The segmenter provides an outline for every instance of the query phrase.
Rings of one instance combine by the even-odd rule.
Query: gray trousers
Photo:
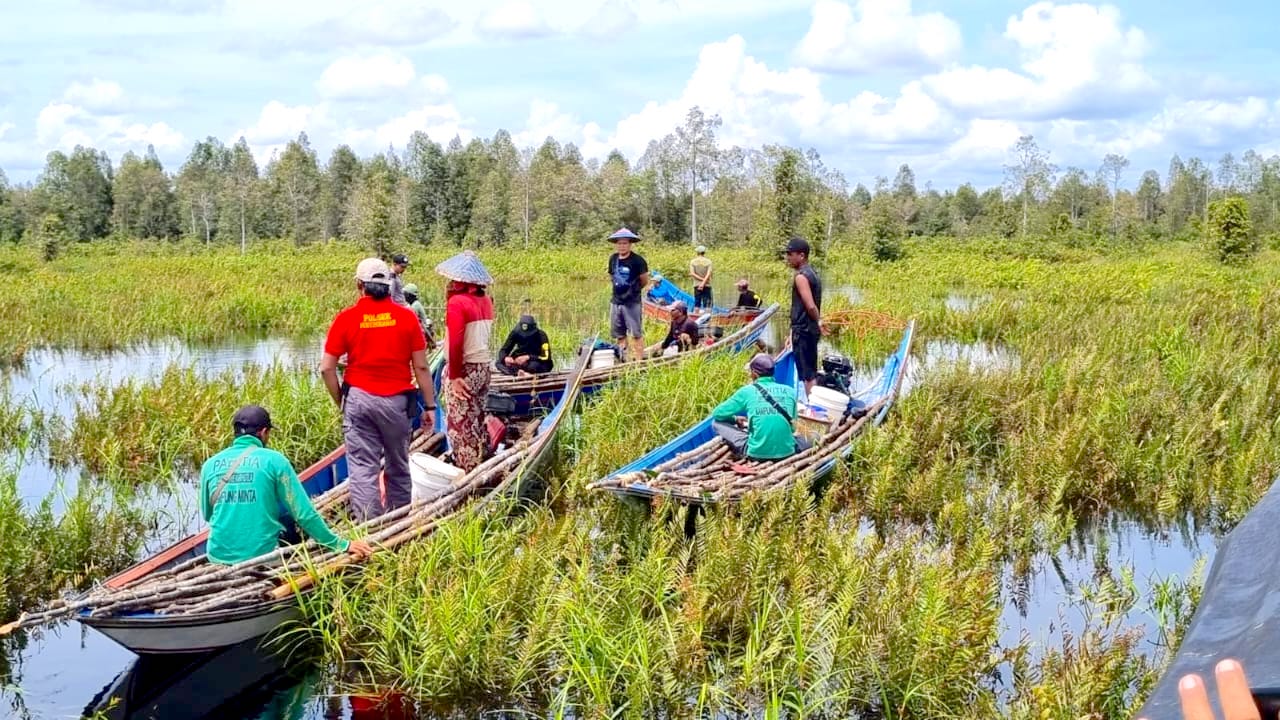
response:
[[[712,421],[712,429],[729,444],[733,453],[740,458],[744,457],[749,435],[746,430],[741,429],[732,423],[717,421]],[[811,447],[811,443],[798,435],[793,435],[797,454]]]
[[[746,445],[748,440],[748,432],[729,422],[713,421],[712,425],[712,429],[729,444],[733,452],[736,456],[741,457],[745,454]]]
[[[343,404],[343,430],[346,447],[350,490],[350,503],[356,521],[364,521],[408,504],[411,499],[411,480],[408,457],[411,424],[404,395],[379,396],[351,387]],[[378,478],[385,457],[386,503],[382,501]]]

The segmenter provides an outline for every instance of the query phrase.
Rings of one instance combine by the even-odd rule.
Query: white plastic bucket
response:
[[[451,490],[454,483],[465,475],[465,471],[425,453],[411,453],[409,461],[412,486],[411,497],[414,502],[431,500]]]
[[[613,366],[616,361],[616,357],[612,349],[602,349],[593,351],[590,363],[590,367],[595,368],[600,368]]]
[[[815,385],[809,395],[808,400],[809,405],[823,410],[828,418],[838,418],[842,416],[850,401],[850,396],[835,390]]]

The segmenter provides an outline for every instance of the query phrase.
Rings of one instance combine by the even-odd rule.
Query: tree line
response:
[[[855,184],[825,165],[817,152],[776,145],[759,148],[720,147],[715,137],[721,120],[694,107],[680,127],[650,145],[634,163],[615,150],[602,161],[584,158],[577,147],[548,138],[538,148],[519,149],[504,129],[488,139],[438,141],[417,131],[405,147],[362,158],[342,144],[322,163],[304,132],[260,168],[243,137],[229,147],[214,137],[199,141],[176,173],[166,170],[152,147],[145,154],[125,153],[117,166],[103,151],[79,146],[69,153],[53,151],[34,184],[10,185],[0,169],[0,241],[41,243],[52,256],[61,244],[109,237],[166,239],[193,238],[206,243],[248,243],[257,238],[289,238],[300,244],[331,238],[359,241],[379,252],[420,242],[490,246],[566,244],[597,241],[622,224],[650,237],[698,243],[773,246],[785,235],[800,233],[819,243],[849,240],[865,241],[879,257],[892,258],[903,236],[987,236],[1125,240],[1197,239],[1207,232],[1211,202],[1223,198],[1243,198],[1254,239],[1280,235],[1280,157],[1265,158],[1250,150],[1237,159],[1230,153],[1213,163],[1173,156],[1165,173],[1145,170],[1132,191],[1129,160],[1108,154],[1096,168],[1058,168],[1029,135],[1012,147],[1002,185],[979,190],[970,183],[939,191],[929,183],[919,186],[913,170],[904,163],[893,177]]]

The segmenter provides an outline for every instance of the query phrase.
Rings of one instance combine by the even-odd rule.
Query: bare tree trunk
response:
[[[246,227],[245,208],[242,201],[240,208],[241,245],[241,251],[242,255],[246,253],[247,238]]]

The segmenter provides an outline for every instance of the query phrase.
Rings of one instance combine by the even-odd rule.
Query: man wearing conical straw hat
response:
[[[435,393],[426,358],[424,335],[414,311],[391,300],[392,270],[380,258],[366,258],[356,267],[355,282],[360,295],[355,304],[337,314],[327,334],[320,369],[327,390],[342,411],[352,507],[357,520],[365,521],[411,502],[411,481],[408,452],[413,417],[418,415],[418,396],[426,409],[421,415],[422,429],[429,433],[434,423]],[[347,355],[346,370],[340,385],[337,371],[338,357]],[[386,480],[385,504],[377,480],[382,469]]]
[[[475,253],[468,250],[440,263],[435,270],[447,279],[445,319],[446,324],[447,434],[453,464],[469,472],[479,465],[485,457],[487,435],[484,428],[484,411],[490,378],[491,355],[489,345],[494,319],[493,304],[485,289],[493,283],[492,277]]]
[[[616,252],[609,257],[608,274],[612,283],[612,294],[609,314],[611,334],[619,347],[625,348],[629,344],[632,350],[632,357],[637,360],[642,359],[644,350],[643,333],[642,293],[649,283],[649,268],[645,259],[640,255],[632,251],[633,243],[639,241],[640,237],[623,226],[607,238],[614,243]]]

